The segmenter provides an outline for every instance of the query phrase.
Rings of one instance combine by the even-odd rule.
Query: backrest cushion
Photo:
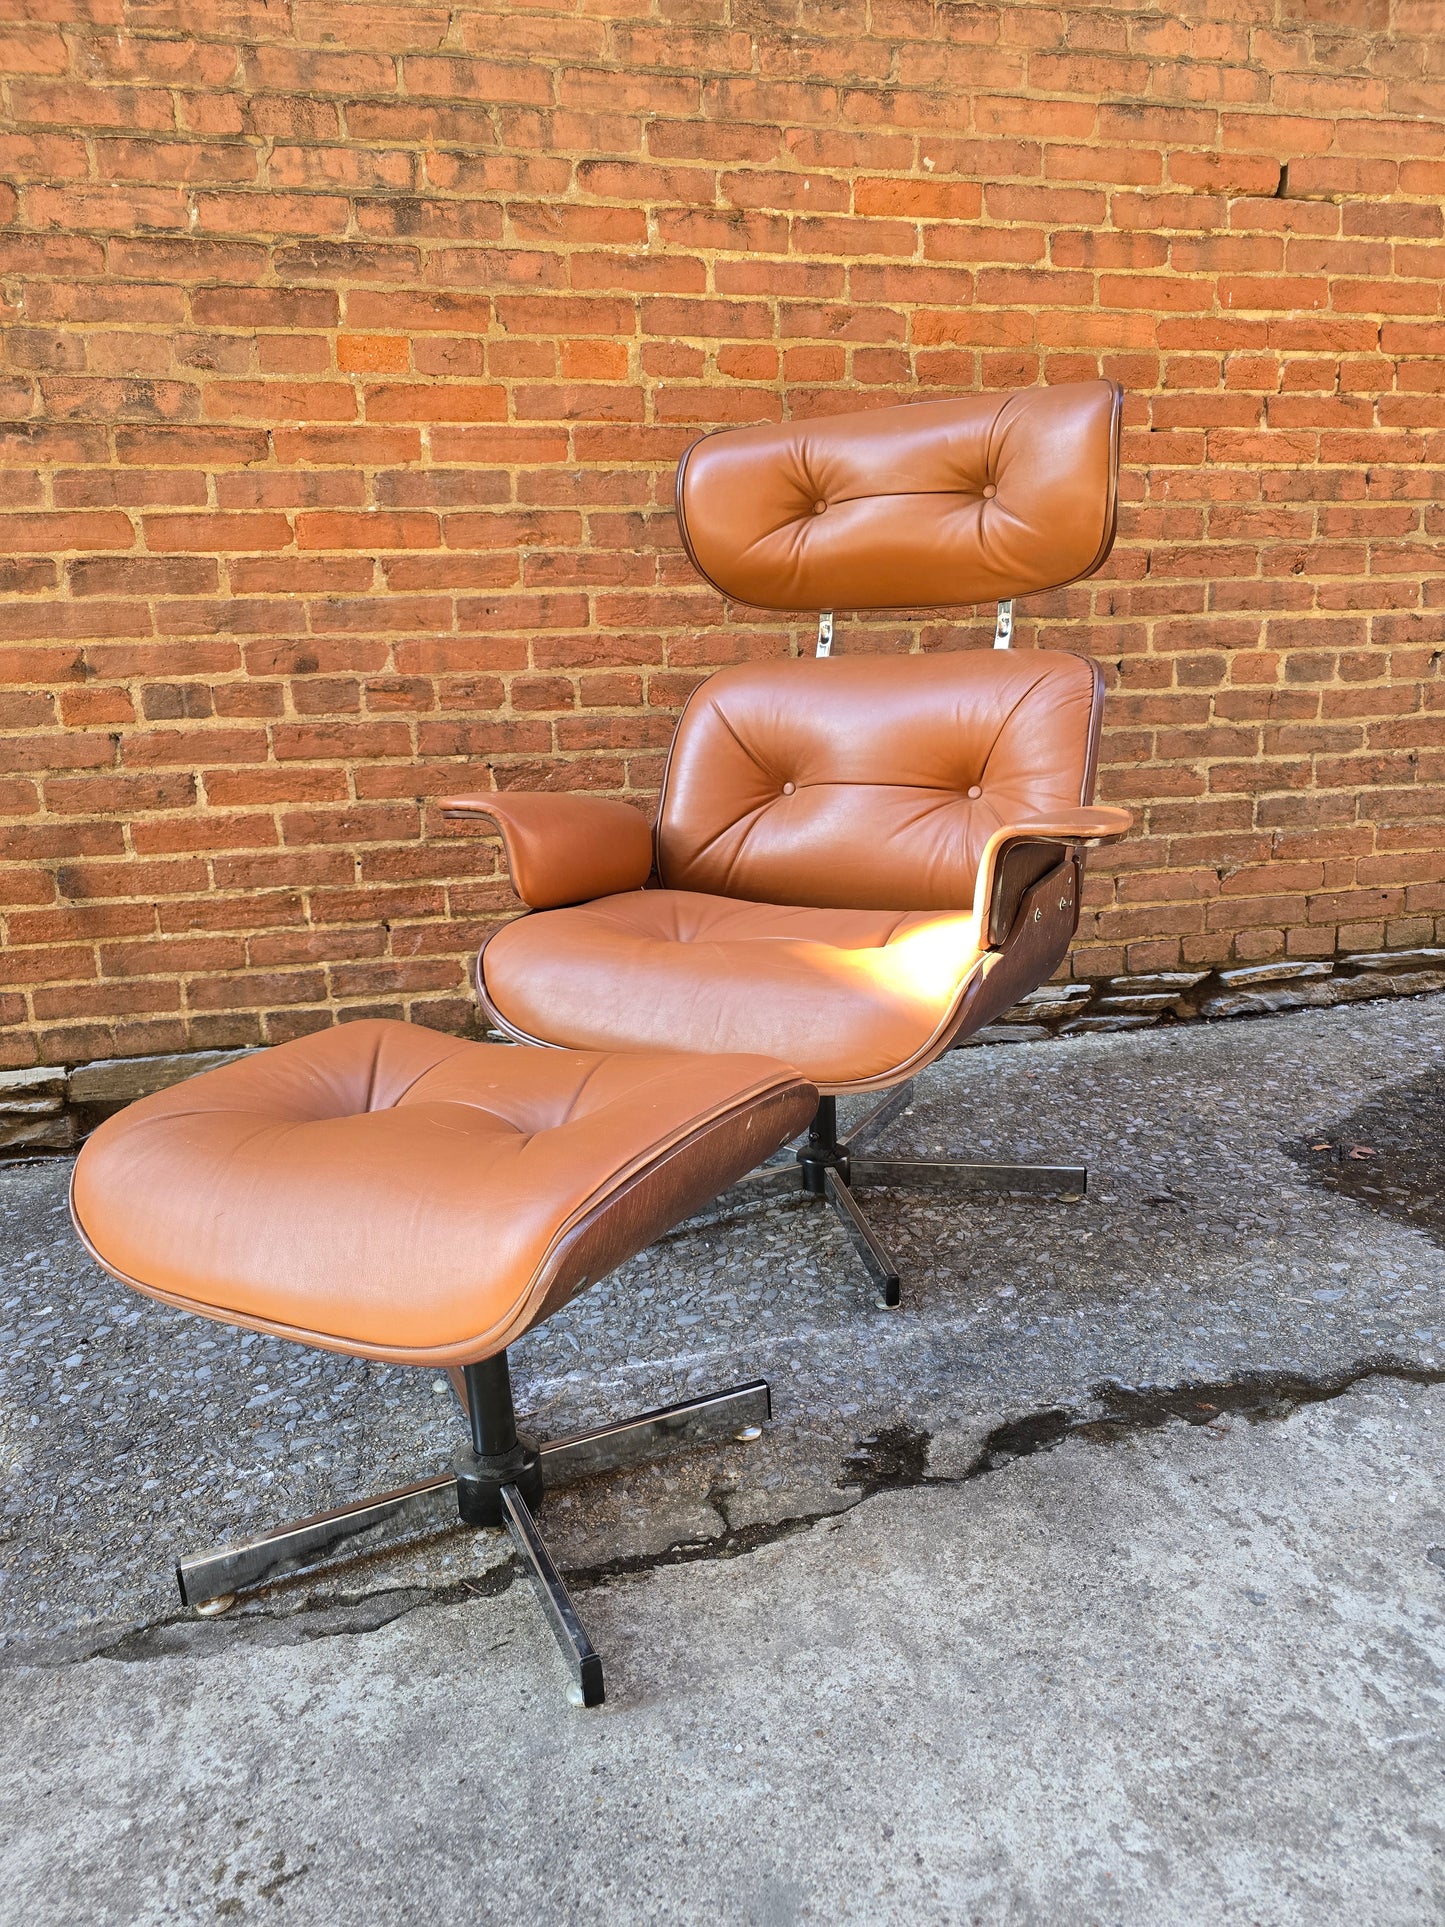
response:
[[[679,527],[689,556],[708,582],[737,601],[776,609],[807,610],[958,606],[1028,594],[1074,581],[1097,570],[1112,546],[1116,514],[1120,389],[1111,381],[1095,380],[997,395],[978,395],[714,433],[692,446],[679,465],[676,496]]]
[[[786,660],[724,669],[696,689],[679,721],[665,777],[658,833],[659,873],[665,887],[792,906],[911,910],[971,908],[976,867],[987,837],[1002,823],[1091,800],[1103,681],[1091,661],[1053,652],[982,650],[930,655]]]

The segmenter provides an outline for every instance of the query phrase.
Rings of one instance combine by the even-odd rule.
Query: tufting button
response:
[[[977,800],[982,796],[981,786],[975,785],[968,788],[967,795],[970,800]]]
[[[793,782],[789,781],[783,784],[781,792],[785,795],[791,795],[795,793],[796,786]]]
[[[984,486],[982,492],[984,499],[993,499],[997,492],[996,485],[989,483]]]
[[[813,512],[816,514],[821,514],[825,512],[828,506],[826,501],[819,500],[815,502]]]

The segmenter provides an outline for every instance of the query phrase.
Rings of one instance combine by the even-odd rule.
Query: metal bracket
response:
[[[753,1435],[771,1416],[770,1394],[766,1380],[752,1380],[718,1393],[704,1395],[628,1419],[542,1443],[539,1449],[545,1484],[594,1475],[633,1465],[654,1456],[661,1449]]]
[[[878,1287],[880,1308],[896,1309],[901,1303],[900,1277],[890,1255],[877,1238],[860,1210],[849,1186],[833,1167],[825,1168],[823,1182],[824,1194],[836,1213],[870,1276]]]
[[[815,655],[820,658],[831,656],[834,630],[834,618],[832,610],[820,612]]]
[[[605,1702],[605,1686],[602,1662],[577,1613],[576,1608],[518,1487],[508,1484],[499,1489],[503,1521],[556,1640],[571,1677],[568,1697],[574,1704],[593,1708]]]
[[[993,645],[994,649],[1008,649],[1011,645],[1013,625],[1013,599],[1005,599],[997,604],[996,630]]]
[[[1087,1189],[1087,1171],[1084,1167],[971,1163],[959,1160],[906,1158],[853,1153],[850,1158],[850,1185],[859,1186],[875,1185],[966,1198],[977,1195],[1042,1194],[1073,1202],[1083,1199]]]

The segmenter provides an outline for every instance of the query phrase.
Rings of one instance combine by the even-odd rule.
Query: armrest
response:
[[[1075,846],[1113,842],[1122,838],[1133,824],[1132,812],[1122,808],[1103,806],[1042,814],[1000,826],[990,837],[981,856],[976,883],[975,914],[990,946],[1004,942],[1023,894],[1058,860],[1050,854],[1050,846]]]
[[[507,792],[450,797],[440,800],[443,817],[450,822],[490,817],[500,829],[513,886],[530,909],[546,909],[640,888],[651,874],[653,851],[651,826],[638,810],[624,803],[576,792]]]

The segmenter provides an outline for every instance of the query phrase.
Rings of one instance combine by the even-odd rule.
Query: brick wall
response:
[[[1445,0],[1197,0],[1189,7],[928,4],[918,0],[554,0],[536,7],[376,0],[8,0],[0,161],[5,346],[0,525],[1,1063],[57,1062],[280,1039],[361,1011],[468,1024],[465,958],[511,902],[488,841],[444,830],[429,800],[459,784],[578,785],[650,798],[678,703],[711,666],[811,646],[804,627],[725,606],[689,574],[668,508],[674,459],[701,428],[1105,372],[1129,390],[1120,543],[1099,580],[1021,608],[1020,639],[1093,653],[1111,684],[1101,795],[1142,810],[1141,833],[1097,862],[1072,973],[1145,972],[1428,943],[1445,911],[1445,707],[1441,698]],[[991,611],[951,621],[843,622],[842,650],[981,645]]]

